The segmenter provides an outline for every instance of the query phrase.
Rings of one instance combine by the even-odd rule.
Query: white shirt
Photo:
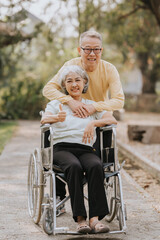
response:
[[[54,134],[53,135],[54,144],[61,142],[77,143],[85,145],[92,146],[96,140],[96,132],[94,129],[94,137],[92,142],[90,143],[87,142],[87,144],[83,143],[82,142],[84,131],[88,123],[93,120],[100,119],[101,119],[104,114],[107,111],[97,112],[90,116],[86,118],[80,118],[73,116],[73,112],[67,104],[63,104],[59,101],[58,100],[54,100],[50,102],[49,102],[46,107],[45,112],[50,112],[54,114],[58,114],[59,110],[59,106],[60,102],[62,104],[62,108],[66,113],[66,118],[64,122],[61,122],[53,123],[52,126]],[[91,104],[95,101],[84,99],[82,99],[82,102],[86,104]]]

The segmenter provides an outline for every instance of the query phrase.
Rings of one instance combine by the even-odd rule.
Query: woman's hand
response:
[[[66,113],[67,112],[63,111],[62,106],[63,105],[59,104],[59,112],[57,116],[58,120],[58,122],[64,122],[66,118]]]
[[[91,141],[93,141],[94,132],[94,128],[95,126],[94,121],[90,121],[92,122],[88,123],[85,129],[83,136],[82,142],[86,144],[88,143],[86,142],[91,143]]]
[[[51,114],[53,113],[48,112],[46,113],[44,113],[41,119],[41,124],[52,123],[53,123],[53,118],[56,119],[56,115]]]
[[[49,123],[64,122],[66,118],[66,113],[67,112],[63,111],[62,106],[63,105],[59,104],[59,113],[55,115],[54,115],[50,112],[45,112],[42,117],[41,122],[41,124]]]

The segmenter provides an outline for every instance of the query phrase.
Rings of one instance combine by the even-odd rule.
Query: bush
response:
[[[15,83],[11,83],[9,87],[5,88],[1,94],[1,96],[2,102],[0,107],[1,109],[1,118],[10,119],[20,119],[18,118],[25,119],[33,119],[38,118],[39,114],[39,112],[43,107],[45,103],[45,99],[42,95],[42,89],[44,85],[42,81],[36,81],[31,78],[28,78],[23,81],[22,80]]]

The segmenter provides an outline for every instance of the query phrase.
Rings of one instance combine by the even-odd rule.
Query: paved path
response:
[[[117,132],[118,138],[122,144],[123,143],[124,143],[129,146],[133,149],[133,152],[136,148],[136,152],[143,155],[143,157],[147,158],[150,162],[156,165],[160,165],[160,143],[154,144],[145,144],[139,141],[130,141],[128,137],[128,126],[129,124],[146,125],[159,125],[160,121],[160,114],[158,113],[141,113],[129,112],[125,112],[124,115],[124,119],[118,123]]]
[[[122,234],[113,235],[109,234],[104,234],[84,236],[71,236],[67,235],[49,236],[43,232],[40,226],[36,226],[29,217],[27,207],[27,168],[29,156],[35,147],[39,146],[40,142],[40,136],[39,123],[35,121],[19,121],[19,127],[16,133],[9,143],[8,143],[0,157],[0,240],[38,240],[57,239],[55,240],[63,239],[67,240],[72,239],[107,239],[140,240],[160,240],[160,214],[156,212],[152,205],[153,205],[151,198],[124,172],[123,173],[124,198],[127,205],[127,210],[128,218],[127,223],[128,231],[126,235]],[[59,222],[64,224],[72,229],[76,226],[72,220],[69,202],[68,201],[67,210],[67,214],[58,218]],[[115,228],[117,223],[116,219],[110,226],[111,229]]]

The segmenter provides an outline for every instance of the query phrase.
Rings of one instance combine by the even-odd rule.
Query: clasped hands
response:
[[[67,103],[69,107],[70,107],[73,112],[74,116],[82,118],[85,118],[91,115],[96,112],[96,111],[95,107],[91,104],[86,104],[79,101],[77,101],[73,99],[68,102]]]

